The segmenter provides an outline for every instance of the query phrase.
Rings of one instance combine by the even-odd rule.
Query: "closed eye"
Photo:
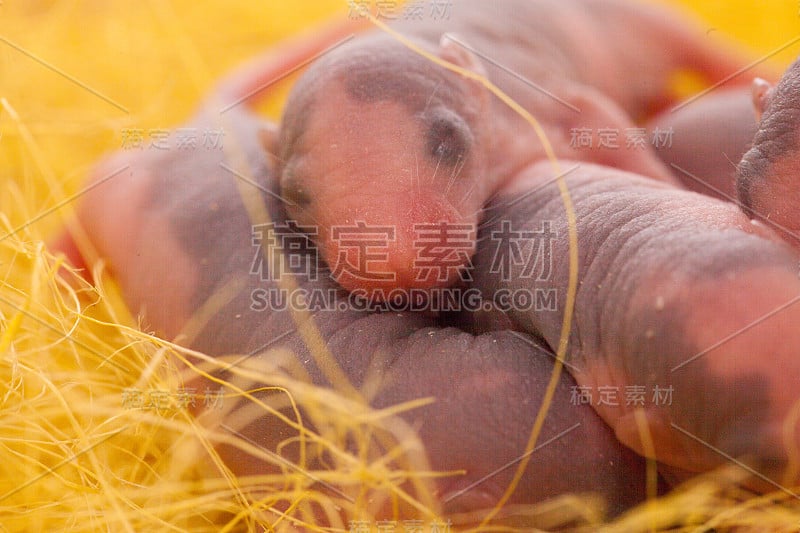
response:
[[[448,113],[435,116],[429,121],[426,136],[426,147],[428,155],[437,164],[442,164],[454,166],[466,158],[471,145],[472,137],[466,124],[454,114]]]

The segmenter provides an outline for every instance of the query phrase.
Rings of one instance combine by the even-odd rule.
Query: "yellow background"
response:
[[[130,355],[121,343],[129,342],[133,334],[80,319],[61,302],[36,248],[38,241],[56,232],[70,208],[49,212],[67,195],[79,190],[89,168],[105,152],[119,148],[125,128],[170,128],[188,118],[218,77],[269,44],[336,13],[346,15],[345,0],[296,1],[232,0],[1,0],[0,5],[0,228],[18,228],[15,236],[0,243],[0,495],[16,494],[0,501],[0,525],[21,531],[58,530],[68,527],[103,530],[107,514],[111,530],[123,530],[114,519],[162,529],[161,517],[191,516],[196,509],[179,509],[184,500],[168,485],[163,494],[147,484],[165,472],[130,457],[160,457],[179,435],[150,432],[147,420],[136,420],[136,436],[120,447],[100,446],[76,462],[72,454],[96,441],[111,417],[96,414],[86,398],[100,403],[100,391],[121,387],[107,368],[83,367],[86,344],[99,353]],[[800,35],[798,0],[682,0],[674,3],[695,9],[709,35],[730,35],[750,47],[755,55],[767,55]],[[800,53],[800,44],[794,43],[771,59],[782,68]],[[684,514],[690,506],[702,507],[696,495],[684,502],[667,505],[658,512]],[[276,119],[288,84],[281,84],[264,112]],[[120,300],[114,300],[100,314],[113,323]],[[14,490],[28,482],[36,500]],[[56,343],[68,333],[85,344]],[[41,435],[60,435],[63,441],[48,444]],[[788,523],[799,524],[796,514],[786,516]],[[704,510],[727,509],[727,502]],[[137,493],[138,483],[143,483],[145,495]],[[114,495],[97,487],[114,487]],[[142,368],[152,353],[144,352]],[[771,507],[768,517],[780,516]],[[762,524],[767,514],[752,523]],[[142,436],[153,434],[152,443]]]
[[[37,180],[29,178],[35,158],[64,183],[68,192],[76,189],[99,154],[120,147],[122,128],[169,128],[188,117],[216,78],[265,46],[333,14],[346,15],[345,0],[323,0],[296,2],[281,0],[190,1],[186,0],[85,0],[81,1],[5,0],[0,4],[0,96],[20,115],[17,123],[6,110],[0,110],[0,177],[20,183],[34,206],[44,206],[55,201],[49,191],[30,190]],[[763,55],[787,43],[800,32],[797,0],[679,0],[671,2],[697,11],[709,32],[733,36]],[[41,151],[37,156],[19,142],[19,123],[28,127]],[[800,53],[800,45],[793,45],[774,57],[782,67]],[[267,111],[274,119],[279,115],[279,102],[289,84],[282,84]],[[47,234],[57,225],[57,217],[48,217],[38,228]],[[88,87],[124,107],[124,111],[90,93]],[[15,213],[14,206],[0,203],[5,212]]]

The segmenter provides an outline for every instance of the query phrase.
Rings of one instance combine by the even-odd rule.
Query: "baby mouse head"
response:
[[[485,174],[489,95],[481,84],[430,61],[382,33],[347,44],[316,62],[296,84],[287,103],[274,152],[283,196],[290,216],[301,225],[315,227],[320,252],[341,284],[350,289],[427,288],[451,284],[474,251],[475,224],[486,195]],[[450,39],[443,39],[437,51],[440,58],[482,75],[484,71],[473,55]]]
[[[800,140],[800,59],[786,71],[776,87],[761,79],[754,80],[752,87],[753,102],[759,126],[751,147],[744,155],[737,168],[736,182],[739,199],[748,215],[769,221],[800,236],[800,214],[796,209],[800,196],[800,152],[798,144]]]

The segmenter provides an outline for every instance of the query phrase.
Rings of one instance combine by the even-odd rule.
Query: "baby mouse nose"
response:
[[[427,195],[422,199],[409,197],[386,205],[382,208],[348,215],[353,224],[332,227],[322,240],[322,255],[329,265],[336,281],[349,290],[388,291],[399,289],[426,289],[448,286],[458,279],[460,271],[468,264],[475,247],[475,224],[463,218],[445,199],[435,195]]]

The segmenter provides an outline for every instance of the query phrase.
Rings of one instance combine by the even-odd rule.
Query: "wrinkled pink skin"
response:
[[[793,413],[800,399],[796,384],[800,375],[800,341],[795,324],[800,317],[797,240],[795,171],[799,62],[789,68],[776,87],[758,78],[749,90],[717,91],[674,112],[666,112],[652,119],[649,127],[674,127],[674,146],[658,152],[688,188],[729,200],[720,202],[615,170],[582,164],[566,177],[578,220],[580,274],[568,362],[578,384],[591,388],[635,386],[673,388],[671,405],[656,405],[651,398],[644,405],[662,473],[674,481],[736,460],[754,470],[747,484],[761,490],[791,490],[800,480],[800,472],[791,461],[800,443],[800,428]],[[558,342],[566,297],[567,258],[566,230],[558,191],[552,185],[518,202],[518,196],[552,178],[552,169],[540,163],[520,173],[488,208],[492,222],[481,230],[488,237],[506,220],[515,231],[538,230],[543,220],[561,237],[554,243],[552,276],[542,282],[519,276],[519,265],[505,278],[488,270],[495,250],[493,244],[479,250],[476,260],[476,285],[488,295],[499,289],[557,289],[558,311],[479,314],[464,318],[478,332],[488,324],[508,325],[541,337],[552,347]],[[644,454],[645,450],[630,405],[602,405],[597,409],[623,443]],[[734,173],[731,162],[745,156]]]
[[[432,242],[415,231],[414,225],[444,223],[475,228],[481,220],[481,207],[518,171],[546,154],[532,127],[479,84],[443,70],[380,33],[359,38],[325,56],[304,75],[293,90],[284,113],[280,138],[271,151],[277,155],[278,171],[291,218],[319,233],[314,237],[322,255],[345,288],[382,291],[398,288],[429,288],[449,285],[458,279],[457,266],[467,264],[474,245],[474,233],[454,244],[443,238]],[[608,165],[667,181],[675,180],[649,148],[627,149],[625,132],[637,126],[630,117],[641,118],[671,102],[667,89],[671,75],[680,67],[698,71],[714,82],[738,70],[744,62],[737,55],[709,45],[708,37],[668,10],[635,2],[573,0],[488,2],[479,0],[456,2],[446,20],[403,21],[394,28],[447,61],[487,77],[537,117],[557,156]],[[333,230],[358,224],[393,228],[394,234],[372,249],[377,255],[369,261],[360,261],[360,249],[340,243]],[[418,262],[429,259],[423,243],[450,249],[452,256],[433,260],[443,273],[441,277],[428,276]],[[448,133],[433,134],[443,151],[428,143],[437,114],[451,118]],[[576,148],[571,137],[579,129],[589,130],[593,148]],[[617,147],[602,147],[601,130],[618,132]],[[535,88],[500,69],[494,62],[533,82]],[[454,162],[441,155],[450,148],[459,153]],[[441,37],[451,31],[459,43]],[[475,54],[460,46],[463,41]]]
[[[797,155],[798,144],[796,118],[800,104],[800,63],[795,61],[775,87],[766,81],[759,79],[755,80],[752,87],[752,97],[759,123],[752,145],[744,155],[737,172],[737,198],[751,216],[774,228],[796,248],[800,250],[800,213],[797,208],[800,197],[798,178],[800,171]]]
[[[703,471],[725,461],[710,447],[740,458],[773,481],[796,481],[797,473],[786,469],[787,452],[779,431],[796,399],[797,310],[792,305],[747,327],[798,294],[795,252],[767,227],[754,224],[733,206],[613,168],[583,163],[566,176],[577,209],[579,225],[580,283],[568,360],[578,383],[589,387],[674,386],[671,406],[644,405],[656,444],[656,457],[676,473]],[[223,154],[212,152],[191,158],[175,153],[136,160],[131,176],[88,198],[80,213],[92,239],[120,277],[129,300],[148,313],[146,325],[175,336],[199,306],[223,283],[237,275],[254,284],[248,273],[253,257],[249,228],[229,173],[217,170]],[[433,319],[407,314],[322,313],[316,318],[326,340],[354,383],[362,383],[366,369],[376,364],[387,385],[375,397],[376,406],[432,392],[440,399],[424,417],[450,422],[465,412],[486,432],[476,435],[460,421],[450,432],[428,427],[425,442],[430,446],[432,467],[448,467],[448,456],[468,458],[470,476],[486,472],[508,459],[509,450],[520,450],[525,428],[536,408],[514,409],[502,402],[540,398],[542,369],[508,371],[506,351],[489,347],[502,342],[528,366],[534,358],[506,332],[483,337],[439,327]],[[484,240],[476,255],[475,286],[486,296],[498,288],[556,288],[557,312],[488,314],[473,328],[484,329],[486,324],[509,324],[556,346],[560,330],[567,264],[563,206],[552,185],[524,196],[552,177],[548,164],[538,163],[525,168],[506,184],[488,214],[484,235],[505,221],[539,231],[542,219],[551,221],[558,234],[551,277],[538,283],[517,274],[505,279],[483,267],[492,259],[491,240]],[[257,352],[265,345],[299,347],[286,313],[250,314],[248,290],[218,312],[197,334],[182,341],[212,353]],[[617,510],[641,494],[618,478],[611,484],[590,474],[615,461],[634,465],[613,473],[635,479],[640,469],[611,444],[600,444],[595,453],[583,445],[563,455],[576,461],[555,472],[553,462],[535,463],[515,497],[524,502],[540,498],[558,483],[542,485],[540,480],[576,476],[579,486],[599,487]],[[239,139],[263,188],[267,185],[268,167],[254,140],[261,121],[245,113],[233,121],[243,133]],[[643,452],[629,406],[598,406],[598,410],[624,444]],[[459,389],[457,410],[447,406],[448,396],[437,396],[443,368],[481,386]],[[507,478],[498,478],[483,492],[468,494],[450,509],[482,508],[497,496]],[[602,431],[583,410],[566,409],[589,430],[592,442],[603,442]],[[459,358],[471,348],[485,356],[487,368]],[[493,396],[498,382],[509,379],[514,394]],[[436,487],[442,496],[453,492],[452,484]],[[787,177],[776,173],[763,179],[780,183]],[[569,380],[565,376],[559,402],[564,403]],[[153,313],[166,302],[175,313]],[[352,346],[367,355],[354,360]],[[472,317],[461,317],[462,324],[472,324]],[[796,428],[789,441],[796,446]]]
[[[747,214],[778,231],[793,247],[800,247],[800,218],[795,207],[800,199],[795,177],[797,173],[794,116],[798,107],[795,96],[800,92],[798,77],[799,68],[796,64],[791,66],[776,87],[764,79],[756,78],[749,89],[739,88],[715,91],[674,111],[667,111],[652,118],[647,128],[673,128],[673,144],[658,150],[660,156],[686,188],[739,204]]]
[[[787,461],[800,442],[800,429],[795,421],[783,427],[800,396],[796,383],[800,377],[800,333],[796,327],[800,306],[791,304],[800,294],[797,253],[770,228],[752,222],[735,206],[614,169],[582,163],[565,177],[575,207],[580,258],[578,286],[567,360],[578,384],[594,390],[640,386],[648,392],[643,407],[655,445],[655,456],[675,480],[690,472],[702,472],[727,462],[723,454],[747,464],[770,482],[752,478],[759,488],[774,489],[769,483],[796,484],[800,475]],[[550,165],[542,162],[523,171],[488,208],[493,222],[481,230],[488,243],[476,255],[475,284],[488,299],[497,290],[556,290],[557,309],[550,311],[512,311],[500,317],[484,314],[465,318],[479,332],[484,324],[511,322],[514,328],[542,337],[549,346],[556,346],[560,337],[568,277],[567,229],[558,189],[552,183],[521,199],[520,195],[553,179]],[[541,281],[521,275],[524,264],[513,265],[506,277],[490,270],[498,246],[488,237],[509,222],[513,231],[539,231],[546,220],[559,238],[552,241],[552,273]],[[641,453],[645,451],[631,406],[622,401],[617,405],[596,405],[599,414],[611,425],[620,441]],[[658,405],[651,396],[655,387],[673,389],[670,405]],[[523,241],[522,257],[530,257],[538,242]],[[574,165],[562,160],[565,169]]]
[[[192,121],[190,128],[225,127],[225,150],[122,152],[107,157],[93,172],[95,182],[114,176],[87,193],[77,209],[78,217],[98,255],[107,261],[131,308],[141,317],[143,327],[210,354],[250,353],[250,361],[279,359],[269,348],[287,348],[295,351],[294,366],[302,366],[315,383],[329,384],[311,359],[289,311],[254,310],[254,290],[276,288],[276,283],[250,272],[260,250],[253,246],[252,224],[243,206],[238,185],[248,197],[259,197],[276,223],[286,218],[267,156],[260,147],[260,134],[275,129],[240,104],[221,114],[215,112],[247,94],[257,80],[237,76],[227,80]],[[434,318],[412,313],[374,314],[362,311],[337,311],[336,302],[313,316],[330,353],[356,387],[364,386],[373,406],[382,407],[422,397],[435,397],[435,403],[408,412],[401,417],[420,433],[433,471],[464,470],[464,474],[433,481],[431,489],[447,517],[492,507],[510,482],[514,469],[502,467],[520,458],[552,370],[552,354],[529,337],[506,331],[475,336],[444,325]],[[572,404],[574,381],[564,373],[538,443],[542,444],[574,426],[568,433],[536,451],[509,503],[531,503],[567,492],[594,492],[606,499],[610,515],[617,514],[644,498],[643,460],[619,444],[608,427],[589,406]],[[271,452],[294,431],[269,416],[235,429]],[[224,445],[219,448],[229,467],[241,474],[276,472],[276,466]],[[316,282],[297,273],[296,280],[304,289],[337,289],[323,268]],[[80,257],[68,234],[57,239],[59,248],[72,257]],[[198,324],[196,310],[212,305],[206,322]],[[297,460],[295,447],[280,447],[285,458]],[[237,280],[242,283],[233,295],[221,291]],[[402,508],[406,518],[417,518],[417,512]],[[224,167],[239,169],[241,180]],[[244,161],[237,161],[231,154],[243,154]],[[87,256],[86,263],[93,265],[96,258]]]

